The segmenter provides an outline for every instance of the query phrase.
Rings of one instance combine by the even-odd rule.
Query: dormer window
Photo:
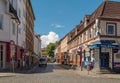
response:
[[[90,15],[86,15],[84,18],[84,27],[86,27],[88,25],[90,17]]]
[[[89,19],[87,19],[87,25],[89,23]]]

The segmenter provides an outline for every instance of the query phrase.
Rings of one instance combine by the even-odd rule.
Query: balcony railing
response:
[[[16,22],[19,23],[20,23],[20,21],[17,14],[17,11],[16,11],[11,3],[9,3],[9,12],[11,15],[13,20],[14,18]]]

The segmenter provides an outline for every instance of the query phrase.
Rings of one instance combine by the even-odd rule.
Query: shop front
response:
[[[119,68],[120,70],[120,65],[119,67],[120,63],[120,59],[119,61],[117,56],[117,58],[115,58],[116,53],[119,57],[119,55],[118,51],[120,47],[116,42],[115,40],[100,40],[93,42],[93,45],[88,45],[88,49],[89,47],[93,52],[94,57],[96,65],[95,63],[95,65],[97,68],[102,69],[107,69],[116,70],[116,66],[118,70]],[[116,65],[117,63],[117,67]]]
[[[5,68],[6,56],[6,44],[4,43],[0,43],[0,69],[4,69]]]
[[[120,49],[113,49],[113,70],[117,72],[120,72]]]

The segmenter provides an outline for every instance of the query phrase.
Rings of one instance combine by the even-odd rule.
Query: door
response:
[[[109,68],[109,52],[103,52],[105,53],[101,53],[100,58],[100,67],[103,68]]]
[[[0,69],[6,68],[5,67],[5,57],[6,59],[5,54],[5,44],[0,43]]]

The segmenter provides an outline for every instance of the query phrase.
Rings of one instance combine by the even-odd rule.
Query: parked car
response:
[[[39,62],[39,67],[42,66],[47,66],[47,58],[45,57],[40,57]]]

